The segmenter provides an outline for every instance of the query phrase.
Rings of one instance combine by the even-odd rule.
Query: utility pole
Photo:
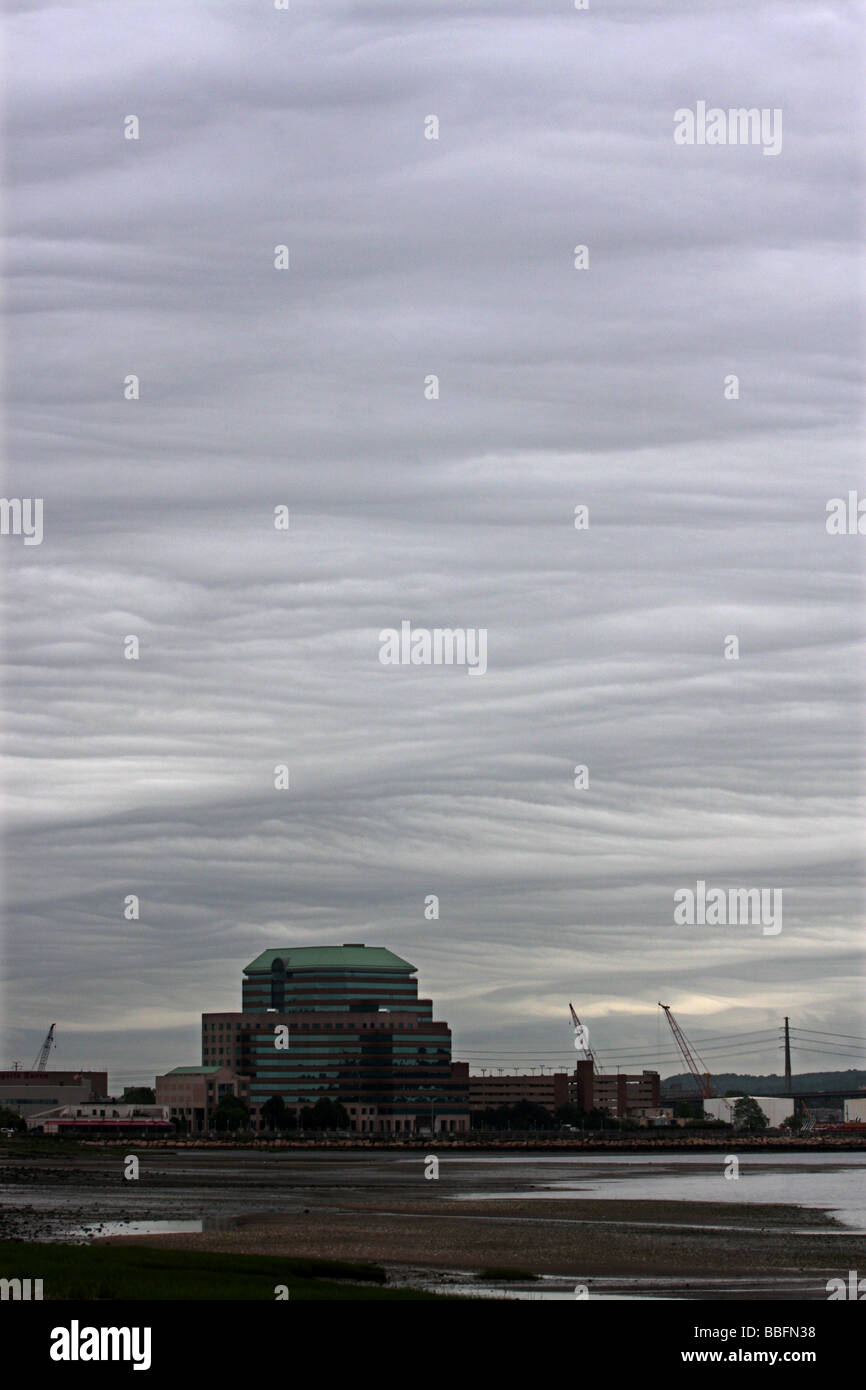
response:
[[[785,1082],[786,1089],[790,1094],[792,1087],[791,1064],[790,1046],[789,1025],[789,1019],[786,1015],[784,1022],[784,1060]]]

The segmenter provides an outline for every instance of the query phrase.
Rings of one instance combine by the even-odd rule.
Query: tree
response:
[[[755,1099],[748,1096],[742,1096],[737,1099],[733,1109],[733,1121],[735,1128],[748,1132],[760,1132],[767,1127],[768,1121],[766,1116]]]
[[[474,1129],[491,1129],[495,1128],[494,1121],[495,1115],[495,1111],[488,1107],[480,1111],[472,1112],[471,1117],[471,1127]]]
[[[226,1094],[220,1100],[218,1105],[212,1112],[212,1123],[215,1130],[219,1132],[236,1132],[240,1129],[248,1128],[249,1121],[249,1110],[245,1103],[239,1098],[231,1094]]]
[[[796,1133],[801,1130],[805,1121],[805,1116],[801,1113],[792,1113],[784,1122],[784,1126],[792,1132]]]
[[[122,1103],[151,1105],[155,1104],[155,1090],[151,1087],[141,1086],[139,1087],[126,1087],[123,1092],[122,1099]]]
[[[557,1124],[561,1127],[567,1125],[574,1127],[579,1126],[584,1117],[584,1113],[582,1109],[576,1105],[571,1103],[567,1103],[557,1108],[555,1112],[555,1119]]]
[[[0,1129],[12,1129],[18,1132],[22,1132],[26,1130],[26,1123],[18,1113],[7,1107],[0,1107]]]
[[[540,1105],[526,1100],[521,1100],[511,1108],[511,1119],[510,1128],[521,1131],[532,1129],[551,1129],[554,1124],[553,1118],[547,1110]]]
[[[282,1096],[273,1094],[264,1104],[261,1109],[261,1116],[268,1128],[282,1132],[295,1130],[297,1126],[297,1119],[296,1112],[287,1106]]]
[[[348,1129],[350,1123],[348,1114],[342,1105],[327,1097],[321,1097],[311,1109],[307,1108],[303,1114],[305,1126],[315,1130]]]
[[[615,1129],[620,1126],[620,1122],[606,1111],[596,1107],[588,1111],[570,1103],[558,1108],[555,1113],[555,1120],[560,1126],[567,1125],[586,1131],[593,1131],[603,1129]]]
[[[261,1106],[261,1116],[270,1130],[283,1130],[286,1126],[287,1107],[282,1096],[274,1094]]]

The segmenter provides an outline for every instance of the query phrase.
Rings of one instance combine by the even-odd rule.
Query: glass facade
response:
[[[202,1063],[228,1065],[249,1078],[249,1103],[255,1113],[274,1095],[296,1112],[324,1097],[343,1105],[356,1132],[408,1132],[419,1129],[461,1129],[468,1126],[469,1109],[465,1082],[452,1079],[450,1028],[433,1019],[432,1001],[419,999],[415,967],[384,949],[356,946],[266,952],[244,970],[241,1014],[203,1015]]]

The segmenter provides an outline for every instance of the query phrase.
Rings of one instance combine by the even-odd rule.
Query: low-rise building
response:
[[[662,1105],[657,1107],[638,1108],[629,1113],[629,1118],[635,1120],[643,1127],[661,1127],[673,1125],[673,1106],[666,1106]]]
[[[173,1132],[167,1109],[159,1105],[126,1104],[106,1100],[91,1104],[71,1104],[57,1107],[45,1112],[26,1116],[27,1131],[49,1135],[65,1134],[76,1135],[134,1135],[140,1137],[169,1134]]]
[[[660,1076],[656,1071],[647,1070],[634,1074],[597,1074],[591,1059],[577,1061],[571,1089],[570,1101],[584,1111],[601,1110],[616,1118],[636,1116],[645,1111],[657,1110],[660,1105]]]
[[[525,1102],[540,1106],[552,1114],[559,1108],[568,1104],[570,1077],[568,1071],[543,1075],[507,1074],[469,1075],[468,1064],[457,1062],[453,1068],[454,1074],[467,1084],[470,1110],[474,1113]]]
[[[602,1110],[614,1118],[632,1118],[647,1124],[668,1124],[673,1111],[660,1105],[660,1077],[656,1071],[644,1071],[639,1074],[597,1074],[591,1059],[576,1062],[574,1073],[564,1071],[547,1074],[523,1074],[469,1075],[467,1063],[454,1063],[454,1073],[464,1078],[468,1088],[470,1109],[475,1113],[526,1102],[540,1106],[553,1115],[561,1107],[572,1105],[585,1111]]]
[[[213,1112],[225,1095],[232,1095],[247,1103],[249,1096],[249,1079],[239,1075],[229,1066],[214,1064],[198,1066],[181,1066],[155,1079],[156,1102],[164,1107],[173,1122],[181,1122],[190,1133],[202,1133],[211,1130]]]
[[[0,1072],[0,1106],[16,1111],[25,1121],[31,1116],[53,1108],[99,1100],[108,1096],[108,1075],[106,1071],[83,1070],[79,1071],[38,1071],[8,1070]]]

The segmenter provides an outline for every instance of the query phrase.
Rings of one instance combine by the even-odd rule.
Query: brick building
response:
[[[469,1104],[472,1112],[514,1105],[523,1102],[539,1105],[552,1114],[560,1107],[570,1103],[570,1073],[562,1072],[545,1075],[469,1075],[468,1063],[454,1063],[455,1075],[464,1076],[468,1087]]]
[[[660,1104],[660,1078],[658,1072],[645,1070],[638,1074],[595,1075],[592,1059],[577,1061],[571,1089],[571,1102],[585,1111],[600,1109],[617,1118],[628,1117],[639,1118],[644,1112],[658,1111]]]

